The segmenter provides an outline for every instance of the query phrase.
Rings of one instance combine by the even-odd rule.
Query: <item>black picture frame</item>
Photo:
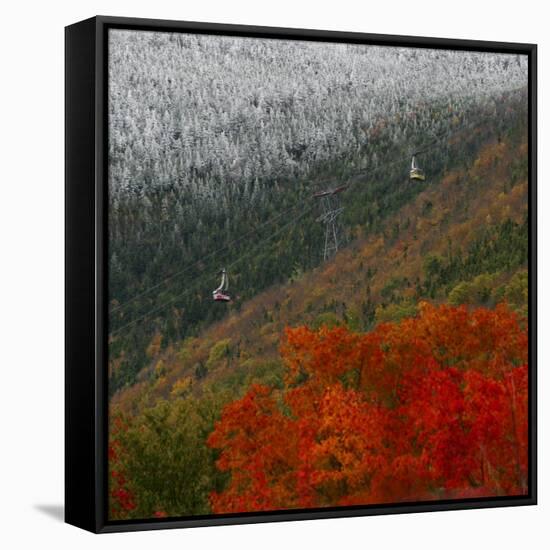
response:
[[[66,59],[65,180],[66,184],[65,327],[65,519],[68,523],[96,533],[311,519],[528,505],[537,503],[537,292],[536,193],[537,171],[537,45],[527,44],[279,28],[97,16],[65,28]],[[111,28],[198,33],[249,37],[338,42],[346,43],[524,54],[528,56],[529,78],[528,101],[529,117],[528,158],[529,176],[529,491],[527,496],[472,499],[387,505],[361,506],[193,517],[174,519],[155,519],[124,521],[107,521],[107,345],[106,207],[107,199],[107,31]]]

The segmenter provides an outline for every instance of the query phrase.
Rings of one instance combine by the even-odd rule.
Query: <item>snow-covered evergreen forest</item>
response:
[[[163,345],[188,335],[225,314],[210,298],[219,268],[249,254],[231,274],[233,292],[243,300],[272,284],[318,265],[321,259],[319,247],[322,231],[314,212],[283,232],[288,215],[265,227],[265,221],[309,199],[314,190],[359,178],[354,195],[345,197],[344,221],[351,239],[358,226],[368,233],[418,191],[405,184],[410,153],[477,120],[482,122],[477,142],[506,131],[507,118],[526,115],[527,60],[524,56],[484,53],[169,33],[109,30],[109,223],[112,390],[133,382],[147,359],[146,346],[157,331],[162,332]],[[433,175],[460,163],[476,144],[455,142],[425,154],[422,161]],[[354,176],[362,171],[386,166],[375,178]],[[212,252],[246,234],[252,235],[217,255]],[[277,235],[252,255],[249,250],[272,234]]]
[[[505,90],[521,87],[526,83],[526,56],[491,55],[484,53],[379,47],[370,46],[127,31],[111,31],[110,50],[110,125],[111,193],[115,202],[122,192],[147,193],[150,187],[172,187],[176,182],[196,197],[207,198],[220,207],[220,199],[237,188],[244,199],[254,200],[260,196],[259,182],[267,178],[304,176],[318,163],[366,149],[375,127],[382,120],[400,118],[391,139],[398,141],[405,135],[416,135],[438,129],[433,119],[421,116],[435,103],[445,103],[451,112],[460,113],[474,101],[486,101]]]

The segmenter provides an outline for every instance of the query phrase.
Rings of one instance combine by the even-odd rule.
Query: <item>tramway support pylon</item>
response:
[[[322,191],[315,193],[313,197],[320,200],[323,212],[316,220],[325,224],[325,232],[323,257],[325,261],[334,255],[338,250],[342,242],[342,233],[338,221],[338,216],[343,212],[344,208],[340,206],[339,194],[347,188],[347,186],[341,186],[336,188]]]

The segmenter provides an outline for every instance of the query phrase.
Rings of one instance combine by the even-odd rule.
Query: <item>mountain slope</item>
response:
[[[280,384],[283,374],[278,351],[285,327],[305,324],[312,326],[344,324],[353,330],[364,331],[381,322],[415,315],[419,300],[491,306],[504,299],[520,311],[525,307],[527,252],[527,146],[520,126],[506,137],[489,141],[478,150],[465,168],[447,172],[441,179],[424,183],[424,189],[392,216],[387,218],[375,234],[365,235],[361,225],[354,229],[355,239],[330,261],[308,272],[296,271],[288,283],[274,286],[241,304],[238,297],[228,308],[226,316],[194,337],[162,349],[162,334],[156,333],[148,349],[149,365],[140,372],[138,383],[117,393],[112,400],[113,411],[139,411],[163,399],[174,399],[188,395],[199,397],[208,391],[225,392],[232,398],[240,395],[253,380]]]
[[[232,281],[246,300],[274,284],[286,282],[294,270],[308,271],[322,263],[318,242],[323,234],[315,211],[305,214],[297,231],[283,231],[288,211],[296,214],[318,189],[351,180],[359,172],[375,171],[375,178],[366,182],[361,175],[342,218],[347,233],[359,224],[371,232],[379,231],[381,222],[416,195],[415,188],[403,189],[402,182],[412,150],[424,149],[436,136],[449,135],[473,122],[483,127],[477,142],[507,130],[511,118],[526,108],[527,56],[294,41],[112,30],[109,36],[110,65],[109,112],[109,356],[115,366],[109,381],[110,394],[135,382],[138,372],[149,363],[145,347],[156,331],[163,333],[163,347],[196,335],[226,313],[209,299],[220,268],[245,255],[252,243],[242,236],[254,231],[253,242],[276,232],[278,236],[234,267]],[[463,162],[478,144],[471,137],[423,154],[422,164],[434,177]]]

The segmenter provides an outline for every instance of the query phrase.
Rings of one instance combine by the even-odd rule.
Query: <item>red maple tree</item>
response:
[[[435,306],[423,303],[418,317],[379,325],[370,334],[353,333],[342,327],[313,331],[304,326],[287,330],[281,352],[288,370],[283,391],[255,384],[243,398],[227,406],[207,443],[221,452],[217,467],[231,474],[225,491],[210,495],[213,513],[221,513],[467,497],[526,494],[527,488],[528,335],[524,322],[505,306],[470,311],[465,307]]]
[[[134,493],[129,487],[129,483],[125,471],[123,461],[124,451],[120,439],[121,433],[127,430],[127,426],[121,417],[115,417],[112,421],[108,451],[109,475],[109,511],[110,519],[124,519],[137,507]]]

